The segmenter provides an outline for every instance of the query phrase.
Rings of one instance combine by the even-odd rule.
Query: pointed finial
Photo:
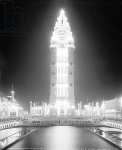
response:
[[[12,101],[15,101],[15,95],[14,86],[12,82],[11,89],[11,95]]]
[[[61,9],[60,12],[59,17],[60,19],[58,20],[64,20],[64,19],[68,20],[66,18],[64,9]]]
[[[13,93],[14,94],[15,93],[14,88],[14,84],[12,82],[11,89],[11,95]]]
[[[12,83],[11,87],[11,91],[14,91],[14,84]]]
[[[60,14],[63,15],[64,15],[65,12],[63,8],[60,10]]]

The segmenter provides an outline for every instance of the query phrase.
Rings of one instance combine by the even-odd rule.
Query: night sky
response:
[[[50,66],[50,54],[49,47],[50,39],[60,8],[64,8],[72,29],[73,34],[75,41],[75,46],[76,46],[74,54],[75,60],[75,91],[76,101],[83,101],[83,102],[96,100],[109,99],[113,98],[122,94],[122,54],[120,44],[120,30],[118,21],[121,19],[119,10],[120,6],[114,1],[109,2],[85,0],[76,0],[73,2],[66,0],[50,0],[52,1],[44,0],[28,0],[30,1],[22,0],[1,0],[0,3],[0,73],[0,89],[1,93],[8,94],[11,88],[12,82],[16,91],[16,97],[21,105],[27,105],[30,100],[40,102],[44,101],[48,102],[49,97],[50,71],[49,64]]]

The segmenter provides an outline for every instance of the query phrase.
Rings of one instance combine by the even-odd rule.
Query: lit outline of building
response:
[[[18,117],[22,115],[23,113],[24,115],[24,110],[23,109],[16,100],[15,97],[15,92],[13,88],[12,89],[10,92],[12,94],[6,97],[4,96],[0,96],[0,118],[16,117]]]
[[[60,12],[59,17],[58,17],[55,25],[54,28],[50,42],[51,64],[51,74],[50,93],[50,104],[52,105],[56,105],[56,107],[60,106],[59,107],[63,108],[74,106],[75,102],[74,91],[74,64],[73,57],[74,47],[75,49],[74,41],[69,23],[67,18],[63,9],[61,9]]]

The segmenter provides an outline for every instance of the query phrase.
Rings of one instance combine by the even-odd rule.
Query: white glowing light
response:
[[[55,107],[58,111],[58,114],[60,114],[60,110],[63,110],[64,112],[65,115],[66,113],[71,106],[70,102],[69,101],[69,86],[71,81],[70,81],[69,77],[69,73],[70,69],[69,67],[71,67],[69,61],[70,60],[69,55],[69,50],[70,52],[71,48],[74,48],[74,41],[69,23],[67,18],[63,9],[61,9],[60,12],[58,19],[57,17],[56,25],[55,23],[54,29],[50,42],[50,47],[54,49],[55,49],[56,55],[56,61],[55,70],[56,74],[55,81],[55,92],[56,100]]]
[[[58,47],[62,46],[63,48],[63,46],[70,47],[74,48],[74,41],[71,30],[68,20],[65,14],[65,11],[62,9],[61,9],[59,17],[57,19],[54,29],[53,36],[51,38],[51,47]]]
[[[68,102],[66,101],[60,102],[62,101],[58,101],[55,103],[55,107],[58,108],[66,108],[67,107],[68,108],[70,106]]]
[[[59,101],[61,100],[57,101],[56,100],[55,107],[57,110],[57,115],[60,115],[60,111],[63,110],[64,111],[64,115],[67,115],[67,112],[70,107],[70,105],[68,101]]]
[[[105,108],[105,104],[103,100],[101,107],[101,108],[104,112]]]
[[[122,108],[122,97],[120,97],[120,105]]]
[[[61,9],[59,17],[58,17],[55,25],[53,34],[51,40],[51,47],[55,47],[56,49],[56,96],[59,97],[68,97],[69,93],[68,95],[68,81],[69,63],[69,51],[68,47],[70,47],[74,48],[74,41],[72,35],[72,34],[67,18],[63,9]]]
[[[17,116],[21,115],[20,114],[23,110],[23,109],[16,101],[15,99],[13,102],[13,99],[11,100],[8,99],[3,97],[1,101],[0,102],[0,111],[1,117],[0,115],[1,118],[4,117],[2,118],[9,117],[12,115]]]

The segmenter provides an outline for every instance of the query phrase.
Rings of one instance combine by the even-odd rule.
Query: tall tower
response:
[[[74,105],[75,101],[74,94],[74,69],[73,71],[74,65],[73,54],[75,46],[74,45],[74,41],[69,23],[67,18],[63,9],[61,9],[60,12],[59,16],[54,27],[54,31],[53,31],[50,43],[51,62],[51,73],[50,92],[50,104],[59,104],[62,106],[66,104],[73,105]]]

